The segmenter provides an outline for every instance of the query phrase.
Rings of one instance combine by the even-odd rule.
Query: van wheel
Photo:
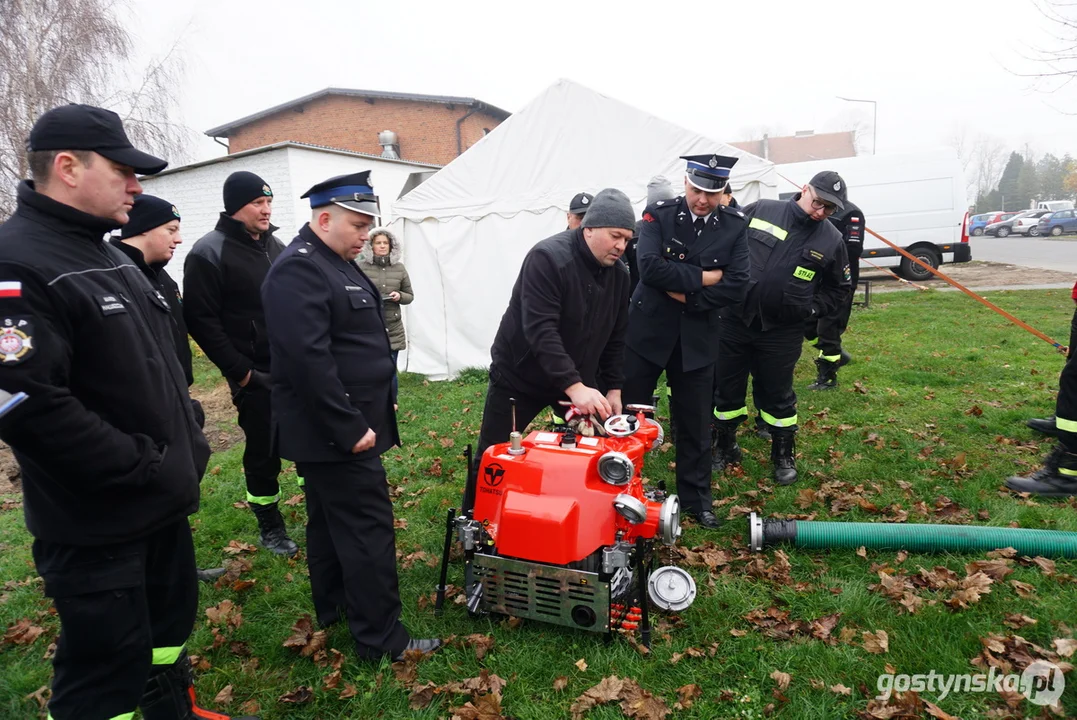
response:
[[[908,259],[903,257],[900,266],[901,274],[907,279],[914,281],[923,281],[931,278],[934,275],[924,268]],[[925,247],[921,247],[910,250],[909,253],[925,264],[936,270],[939,266],[940,260],[938,255],[933,249]]]
[[[997,231],[997,235],[999,238],[1003,238],[1007,237],[1010,233],[1010,229],[1005,227],[1000,227]]]
[[[1032,237],[1040,237],[1040,232],[1038,226],[1032,226],[1029,231],[1029,235]]]
[[[983,228],[976,228],[972,231],[971,235],[974,236],[981,236],[985,233]]]
[[[1062,235],[1064,229],[1060,226],[1056,226],[1051,228],[1050,235],[1056,237]]]

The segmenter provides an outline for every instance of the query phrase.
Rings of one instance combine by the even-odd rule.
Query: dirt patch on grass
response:
[[[229,388],[226,383],[222,382],[210,389],[193,388],[191,393],[202,405],[206,415],[204,432],[212,450],[218,452],[226,450],[245,439],[243,432],[235,422],[237,412],[232,404]],[[21,471],[10,448],[5,443],[0,443],[0,495],[21,493]]]
[[[1029,285],[1072,284],[1075,278],[1072,273],[1046,269],[1026,267],[1003,263],[989,262],[969,262],[971,263],[945,264],[940,268],[941,272],[969,288],[1002,286],[1018,288]],[[883,271],[865,267],[861,272],[860,279],[871,280],[873,284],[873,292],[908,287]],[[930,280],[918,281],[917,284],[932,288],[948,287],[946,282],[933,276]]]

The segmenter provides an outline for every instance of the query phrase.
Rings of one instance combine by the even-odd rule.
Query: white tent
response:
[[[535,243],[563,229],[568,202],[575,193],[615,187],[627,193],[639,213],[645,204],[647,182],[655,175],[665,175],[679,192],[684,172],[680,155],[717,153],[740,158],[731,175],[735,195],[742,204],[763,197],[776,197],[778,180],[773,164],[733,147],[685,129],[569,81],[560,80],[419,187],[397,201],[393,228],[402,239],[404,258],[415,292],[415,302],[405,309],[408,335],[407,369],[438,380],[453,376],[463,368],[490,364],[489,350],[524,256]]]

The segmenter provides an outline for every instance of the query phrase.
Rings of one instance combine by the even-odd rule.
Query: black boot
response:
[[[774,467],[773,472],[773,478],[777,484],[785,486],[795,483],[798,478],[795,460],[795,436],[792,432],[772,430],[772,436],[771,459]]]
[[[852,361],[852,356],[844,348],[840,350],[840,359],[838,362],[838,366],[839,368],[851,363]]]
[[[219,568],[196,569],[197,578],[200,582],[213,583],[226,573],[226,569],[222,567],[217,567]]]
[[[727,421],[717,421],[712,426],[712,461],[711,466],[713,472],[723,472],[729,465],[740,465],[742,458],[742,451],[736,440],[736,431],[738,423],[731,423]]]
[[[770,426],[759,416],[757,415],[755,419],[755,434],[761,439],[765,441],[770,442],[772,438]]]
[[[1056,416],[1051,416],[1047,418],[1033,418],[1026,421],[1026,426],[1038,432],[1048,435],[1057,437],[1059,432],[1056,423]]]
[[[176,663],[152,675],[149,679],[139,704],[144,720],[260,720],[255,716],[235,717],[203,709],[197,706],[189,658],[186,651],[182,651]]]
[[[257,518],[260,532],[260,543],[271,553],[287,556],[294,556],[298,551],[298,546],[287,534],[284,521],[278,507],[278,502],[265,505],[251,503],[250,506]]]
[[[1045,459],[1044,466],[1027,477],[1014,476],[1007,479],[1005,483],[1007,487],[1018,492],[1025,492],[1044,497],[1064,497],[1077,496],[1077,454],[1069,452],[1061,445],[1057,445]]]
[[[810,390],[823,390],[834,389],[838,386],[837,377],[838,368],[842,365],[840,361],[829,361],[821,357],[815,359],[817,367],[817,377],[815,381],[807,387]]]

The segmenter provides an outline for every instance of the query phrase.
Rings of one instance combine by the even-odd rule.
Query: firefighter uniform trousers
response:
[[[1059,380],[1059,392],[1056,403],[1056,426],[1059,431],[1059,443],[1064,446],[1067,452],[1077,454],[1077,361],[1071,361],[1075,352],[1071,344],[1071,353],[1061,372]],[[1077,477],[1077,470],[1060,467],[1060,474]],[[1077,321],[1077,312],[1074,319]]]
[[[280,501],[279,477],[282,467],[280,458],[272,444],[271,417],[271,393],[268,388],[247,386],[242,388],[236,383],[228,381],[238,416],[237,422],[243,430],[246,438],[242,462],[245,476],[248,503],[256,505],[270,505]]]
[[[787,325],[763,330],[758,319],[749,326],[736,316],[729,316],[724,314],[719,323],[720,354],[714,375],[716,386],[714,390],[714,416],[718,422],[741,423],[747,416],[746,399],[748,376],[753,377],[753,399],[762,419],[774,430],[791,433],[797,429],[796,395],[793,384],[794,369],[802,351],[802,328],[798,325]]]
[[[50,717],[56,720],[130,720],[151,677],[172,667],[177,661],[188,662],[182,651],[194,626],[198,597],[192,532],[185,517],[137,540],[101,546],[76,546],[35,540],[32,549],[36,566],[45,583],[45,594],[53,599],[62,627],[55,653]]]
[[[650,403],[660,375],[665,369],[668,386],[672,393],[669,398],[671,419],[676,423],[677,434],[676,451],[676,473],[677,495],[684,510],[695,515],[712,509],[710,457],[710,431],[709,412],[715,365],[707,365],[688,372],[683,371],[682,344],[678,341],[668,362],[664,367],[646,360],[630,348],[625,349],[625,386],[622,392],[623,403]]]
[[[819,357],[830,363],[841,361],[841,339],[848,326],[855,294],[859,281],[859,260],[863,253],[864,230],[866,223],[863,214],[858,207],[847,201],[847,207],[840,217],[830,217],[830,222],[841,232],[847,253],[850,278],[850,286],[848,294],[836,310],[820,318],[806,321],[804,335],[807,341],[814,344],[820,352]]]
[[[306,540],[312,595],[319,624],[326,626],[338,620],[341,608],[345,610],[350,631],[356,643],[357,654],[362,658],[377,659],[388,653],[397,654],[411,640],[400,620],[401,610],[397,571],[393,511],[385,470],[378,456],[342,462],[297,462],[297,473],[304,478],[308,519]]]

